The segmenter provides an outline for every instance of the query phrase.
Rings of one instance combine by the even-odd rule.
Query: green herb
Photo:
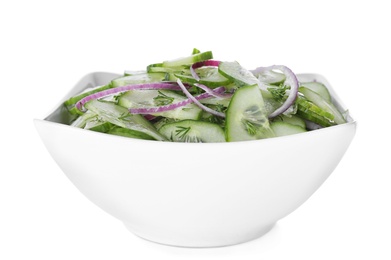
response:
[[[158,96],[154,97],[154,101],[157,106],[162,106],[171,104],[174,100],[174,98],[172,97],[170,97],[160,91],[158,91]]]
[[[245,121],[243,122],[249,135],[254,135],[259,131],[257,126],[254,123],[247,120],[243,120]]]
[[[271,94],[274,100],[279,101],[284,101],[286,94],[286,90],[290,88],[289,87],[285,85],[281,85],[277,87],[270,87],[266,89],[271,93]]]
[[[175,130],[175,135],[179,137],[178,138],[180,141],[193,143],[202,142],[201,139],[196,136],[192,136],[188,135],[188,134],[191,129],[191,127],[176,126],[177,130]],[[172,137],[171,139],[173,139]]]
[[[212,115],[211,116],[207,118],[207,122],[208,121],[212,123],[218,124],[222,126],[224,126],[225,122],[225,119],[218,116]],[[211,108],[218,112],[225,113],[227,109],[227,107],[226,107],[221,104],[218,104]]]
[[[193,85],[187,90],[192,94],[195,95],[203,93],[203,90],[200,88]],[[192,74],[188,75],[191,76],[191,75]]]
[[[184,139],[186,135],[187,135],[191,128],[192,127],[186,127],[178,126],[176,127],[179,129],[175,130],[175,135],[178,136],[179,139]]]
[[[243,122],[244,126],[249,134],[250,135],[255,135],[259,132],[263,130],[262,129],[267,122],[264,116],[264,112],[259,109],[258,107],[254,106],[252,107],[251,107],[243,113],[242,124]]]
[[[119,94],[113,96],[113,100],[117,103],[118,103],[120,97],[124,95],[125,93],[124,91],[123,93],[119,93]]]

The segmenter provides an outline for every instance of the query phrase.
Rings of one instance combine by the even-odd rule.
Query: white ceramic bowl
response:
[[[270,230],[276,222],[296,209],[314,193],[333,171],[343,156],[354,136],[357,123],[350,117],[348,123],[300,134],[263,140],[228,143],[176,143],[141,140],[109,135],[72,127],[65,124],[68,120],[61,105],[65,100],[89,86],[102,85],[119,75],[108,73],[92,73],[85,76],[63,99],[50,115],[43,120],[35,119],[34,123],[50,154],[67,176],[80,191],[94,203],[110,214],[122,221],[129,230],[140,237],[163,244],[188,247],[212,247],[232,245],[258,238]],[[337,106],[343,110],[345,108],[323,76],[312,74],[300,74],[298,79],[304,81],[317,80],[326,84],[330,91]]]

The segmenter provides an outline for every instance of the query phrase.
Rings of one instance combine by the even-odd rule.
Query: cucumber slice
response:
[[[272,129],[276,136],[277,137],[289,135],[306,132],[306,129],[300,126],[292,124],[286,122],[278,121],[279,122],[274,122],[270,124],[271,129]]]
[[[97,114],[95,117],[88,119],[84,128],[85,129],[90,130],[98,132],[102,132],[105,133],[109,131],[113,125],[112,124],[108,122],[103,120]]]
[[[267,90],[261,89],[261,93],[264,101],[264,105],[266,110],[267,115],[269,115],[272,113],[282,105],[283,103],[282,101],[278,101],[274,99],[273,95]]]
[[[129,109],[132,108],[143,108],[154,107],[172,104],[180,102],[186,100],[186,97],[169,90],[132,90],[128,91],[121,96],[118,101],[118,105]],[[171,110],[157,113],[153,114],[155,116],[162,116],[170,118],[179,120],[188,119],[194,119],[196,120],[200,118],[202,111],[197,105],[193,104],[188,104],[186,106]]]
[[[224,107],[228,107],[231,100],[231,98],[225,98],[215,97],[211,97],[209,98],[208,98],[200,100],[200,101],[202,104],[213,105],[219,105]]]
[[[274,133],[270,127],[269,122],[260,89],[257,84],[251,86],[245,86],[238,89],[235,93],[232,98],[226,114],[226,123],[225,132],[227,141],[238,141],[253,140],[265,138],[274,137]]]
[[[106,133],[110,134],[115,135],[132,138],[148,140],[155,140],[154,138],[149,135],[145,134],[145,133],[126,128],[118,127],[113,127]]]
[[[143,133],[152,137],[157,140],[161,141],[165,141],[167,139],[159,133],[150,122],[146,120],[143,116],[130,114],[128,110],[125,108],[110,102],[106,102],[97,100],[91,100],[85,104],[85,107],[100,116],[104,120],[109,122],[115,125],[135,131]]]
[[[124,72],[124,76],[130,76],[142,74],[145,74],[145,71],[142,70],[136,71],[125,70]]]
[[[80,94],[79,94],[68,99],[68,100],[64,102],[64,105],[68,107],[69,110],[71,110],[76,103],[85,97],[90,95],[107,89],[112,88],[112,84],[110,82],[109,84],[88,89]]]
[[[283,122],[287,123],[301,127],[305,129],[306,128],[306,124],[304,120],[301,118],[297,116],[291,115],[292,116],[288,116],[281,114],[283,115],[276,116],[278,117],[273,118],[273,123],[279,122]]]
[[[72,97],[63,103],[71,114],[80,114],[80,111],[76,108],[74,106],[76,103],[85,97],[98,92],[111,88],[133,84],[137,84],[153,82],[158,82],[166,80],[169,74],[163,73],[148,73],[139,71],[137,72],[127,72],[129,73],[133,73],[132,75],[120,77],[111,81],[109,84],[102,86],[95,87],[87,90],[78,95]]]
[[[240,87],[248,85],[252,85],[256,84],[259,85],[259,81],[252,73],[241,66],[238,62],[234,61],[235,62],[221,62],[218,68],[218,70],[223,76],[232,80],[236,82]]]
[[[225,118],[224,118],[217,116],[214,115],[208,112],[203,112],[203,113],[200,120],[206,122],[208,122],[213,123],[219,125],[224,131],[225,127]],[[225,113],[226,108],[225,108],[222,106],[218,106],[210,105],[209,107],[214,110],[220,112]]]
[[[151,71],[148,71],[149,69],[154,68],[162,68],[163,67],[163,63],[154,63],[147,66],[147,68],[147,72],[149,72]]]
[[[224,132],[221,127],[215,124],[207,122],[191,120],[183,120],[163,125],[158,131],[169,140],[176,142],[206,143],[219,142],[225,142],[225,137]]]
[[[320,108],[334,116],[334,122],[337,124],[341,124],[346,123],[346,121],[338,110],[333,104],[328,102],[315,92],[305,87],[299,87],[299,92],[304,95],[305,98],[313,103]]]
[[[167,81],[175,82],[179,79],[175,76],[175,73],[167,73]]]
[[[155,128],[159,131],[162,126],[166,124],[176,122],[177,120],[166,117],[163,117],[157,121],[153,124]]]
[[[185,66],[167,67],[163,67],[163,63],[157,63],[155,64],[151,64],[147,66],[147,72],[150,73],[162,72],[165,73],[176,73],[185,71],[189,71],[189,66]]]
[[[164,81],[166,78],[166,73],[144,73],[140,74],[136,74],[134,75],[121,77],[113,80],[111,82],[112,87],[127,86],[125,85],[136,84],[140,84],[144,83],[157,82]]]
[[[205,52],[197,53],[187,57],[166,61],[163,62],[163,67],[175,67],[185,65],[193,64],[193,63],[211,59],[213,58],[213,55],[211,51],[209,51]]]
[[[286,76],[282,73],[276,72],[272,70],[267,70],[253,75],[260,81],[266,84],[273,85],[279,85],[283,83],[286,79]]]
[[[86,112],[82,114],[78,117],[71,123],[71,126],[80,128],[84,128],[88,121],[88,120],[97,116],[96,114],[90,111],[86,111]]]
[[[313,103],[307,100],[306,98],[299,96],[296,100],[296,104],[298,109],[297,111],[297,115],[304,119],[311,121],[315,123],[324,127],[326,127],[331,126],[336,124],[334,121],[334,115],[327,112],[317,106]]]
[[[196,71],[200,78],[198,82],[192,75],[188,75],[177,73],[173,74],[178,78],[183,82],[190,83],[200,83],[209,87],[213,88],[227,85],[231,83],[231,80],[227,78],[220,74],[217,68],[213,67],[205,67],[197,69],[196,70]]]
[[[323,84],[319,82],[304,82],[299,84],[301,85],[299,86],[307,88],[315,92],[328,102],[331,103],[331,96],[326,86]]]

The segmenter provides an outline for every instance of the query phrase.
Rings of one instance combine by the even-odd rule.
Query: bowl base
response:
[[[179,247],[192,248],[205,248],[222,247],[231,246],[251,241],[261,237],[270,231],[274,227],[276,223],[264,226],[260,228],[256,231],[250,233],[252,234],[238,235],[230,238],[224,237],[224,239],[208,239],[208,242],[204,239],[200,239],[196,237],[190,238],[175,238],[171,236],[164,236],[160,234],[145,232],[139,230],[135,230],[129,223],[124,222],[125,227],[132,233],[137,236],[147,241],[167,246]]]

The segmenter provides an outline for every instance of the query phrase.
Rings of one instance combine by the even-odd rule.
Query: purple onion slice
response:
[[[167,111],[176,109],[187,105],[193,103],[193,102],[194,101],[189,98],[188,99],[175,103],[167,105],[155,107],[151,107],[133,108],[129,109],[130,113],[135,114],[144,114],[148,115],[149,114],[153,114]],[[197,101],[200,100],[212,97],[215,95],[220,95],[220,93],[224,92],[224,89],[225,88],[222,87],[218,88],[214,89],[216,90],[212,90],[213,94],[205,92],[196,96],[193,96]]]
[[[285,74],[286,78],[284,82],[285,85],[289,85],[290,87],[289,94],[287,98],[280,108],[278,108],[273,112],[269,115],[269,118],[273,118],[283,113],[290,107],[293,105],[298,95],[299,82],[296,76],[288,67],[281,65],[271,65],[273,66],[265,67],[259,67],[252,71],[255,75],[255,73],[260,73],[264,71],[273,70],[279,70]]]
[[[195,69],[205,66],[213,66],[218,67],[220,63],[220,61],[212,60],[204,60],[206,61],[202,61],[194,63],[190,68],[191,75],[198,81],[200,80],[200,78],[196,72],[195,73]]]
[[[225,113],[222,113],[214,110],[204,105],[195,98],[187,89],[183,84],[179,78],[177,81],[178,85],[179,85],[186,96],[194,103],[198,106],[205,111],[217,116],[224,118],[225,118]]]
[[[150,89],[157,89],[178,90],[182,90],[176,83],[172,82],[160,82],[156,83],[151,83],[135,84],[113,88],[112,88],[95,93],[85,97],[79,101],[75,105],[77,109],[81,110],[85,103],[92,100],[97,99],[111,95],[131,90]]]

